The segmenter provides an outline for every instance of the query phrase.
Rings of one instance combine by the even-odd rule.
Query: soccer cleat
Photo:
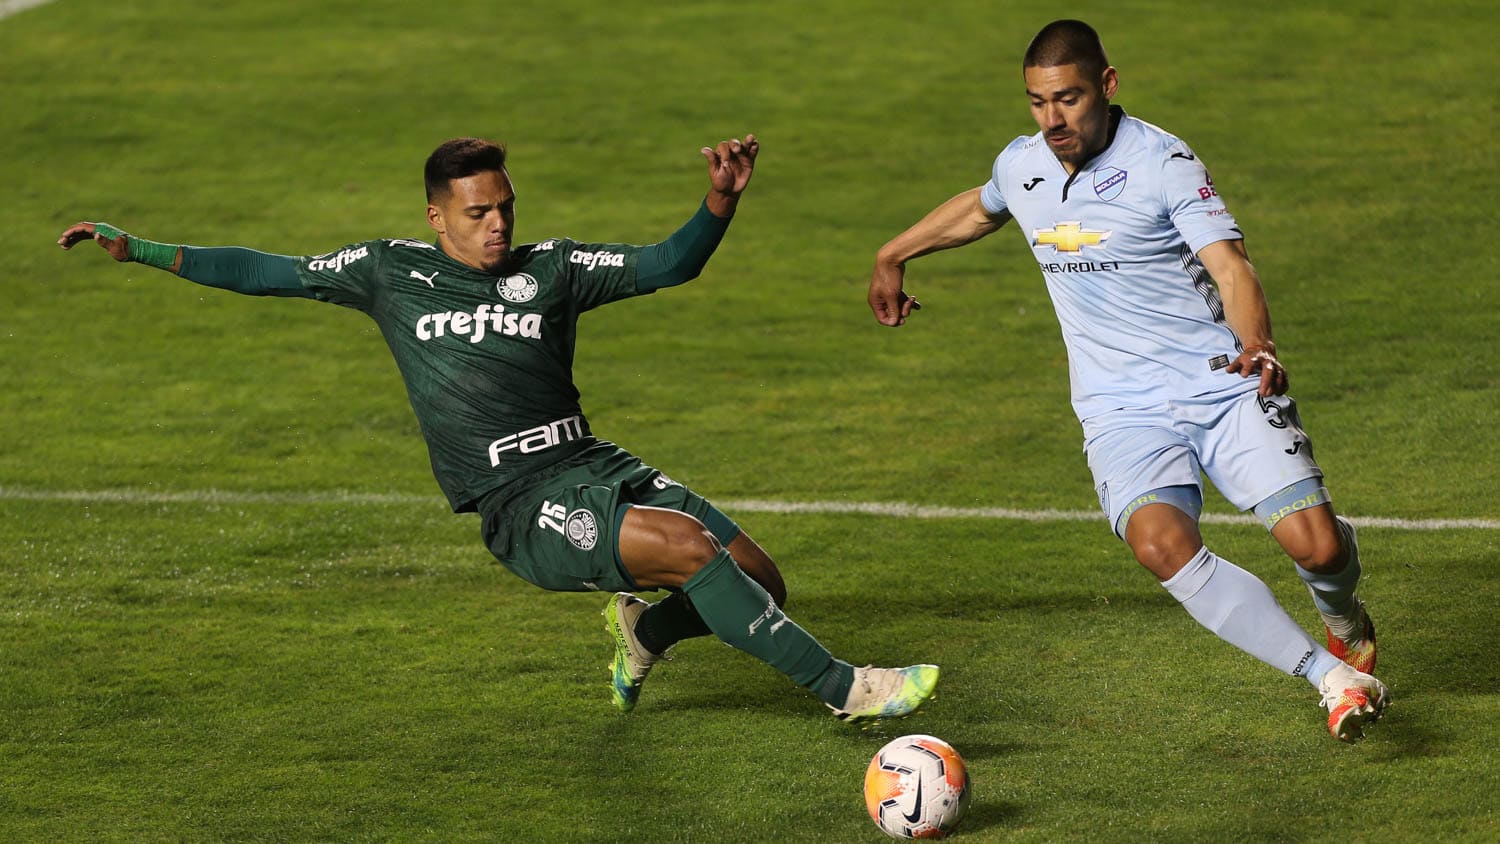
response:
[[[1353,642],[1347,642],[1335,635],[1325,622],[1329,652],[1342,661],[1361,673],[1372,674],[1375,669],[1377,658],[1377,648],[1375,627],[1361,600],[1359,604],[1359,613],[1362,618],[1360,637]]]
[[[867,667],[855,668],[852,687],[842,709],[828,704],[838,719],[854,722],[909,715],[933,694],[939,675],[939,666],[923,664],[898,669]]]
[[[610,666],[612,677],[612,697],[617,708],[627,713],[635,708],[643,681],[659,657],[642,646],[635,636],[634,627],[640,616],[651,604],[631,594],[622,592],[611,596],[603,611],[606,621],[606,629],[614,641],[615,651]]]
[[[1365,727],[1373,723],[1381,717],[1388,703],[1389,694],[1386,686],[1376,678],[1343,663],[1328,672],[1320,685],[1322,696],[1321,705],[1329,710],[1328,729],[1337,739],[1353,743],[1363,737]]]

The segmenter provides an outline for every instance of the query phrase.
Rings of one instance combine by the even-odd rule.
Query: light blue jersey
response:
[[[1027,237],[1044,275],[1068,351],[1073,405],[1080,421],[1115,409],[1148,407],[1175,399],[1254,392],[1259,382],[1222,371],[1240,352],[1239,340],[1227,325],[1218,289],[1195,253],[1219,240],[1242,239],[1242,233],[1216,191],[1206,168],[1185,143],[1161,129],[1111,108],[1118,127],[1109,146],[1070,177],[1040,134],[1016,139],[996,158],[991,179],[981,190],[981,202],[990,213],[1009,211]]]

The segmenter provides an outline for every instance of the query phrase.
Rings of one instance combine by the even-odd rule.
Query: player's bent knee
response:
[[[1300,567],[1310,572],[1322,574],[1333,574],[1342,569],[1346,563],[1346,553],[1336,532],[1326,531],[1304,539],[1295,546],[1287,549],[1289,553]]]
[[[1201,537],[1197,534],[1171,530],[1139,530],[1130,532],[1128,542],[1138,562],[1163,581],[1169,579],[1197,554],[1203,545]]]
[[[1131,547],[1138,562],[1162,580],[1170,579],[1174,575],[1196,554],[1199,546],[1189,549],[1182,543],[1163,541],[1146,540],[1135,543]]]
[[[674,511],[657,511],[663,514],[656,521],[659,534],[660,554],[664,561],[670,561],[674,570],[695,572],[713,560],[724,549],[718,540],[702,522],[692,516]]]
[[[1176,574],[1203,546],[1202,538],[1197,529],[1195,519],[1179,508],[1169,505],[1153,504],[1142,508],[1126,525],[1125,539],[1140,564],[1164,581]]]

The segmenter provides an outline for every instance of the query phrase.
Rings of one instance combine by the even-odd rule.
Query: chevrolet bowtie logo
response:
[[[1111,236],[1111,231],[1096,231],[1083,229],[1079,221],[1059,222],[1054,229],[1033,230],[1033,246],[1052,245],[1057,253],[1079,253],[1084,246],[1100,246]]]

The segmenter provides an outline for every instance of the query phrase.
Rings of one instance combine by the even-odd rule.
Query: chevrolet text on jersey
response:
[[[309,271],[317,271],[327,269],[340,273],[344,267],[349,265],[368,256],[368,248],[362,246],[354,249],[346,248],[336,253],[313,259],[308,265]]]
[[[416,337],[424,342],[450,333],[459,336],[469,336],[469,343],[480,343],[488,330],[501,335],[541,339],[542,314],[507,312],[503,305],[481,304],[473,313],[448,311],[423,315],[417,321],[415,328]]]
[[[624,267],[625,254],[604,251],[594,252],[574,251],[570,257],[570,263],[585,265],[586,271],[592,271],[596,266],[611,267]]]

